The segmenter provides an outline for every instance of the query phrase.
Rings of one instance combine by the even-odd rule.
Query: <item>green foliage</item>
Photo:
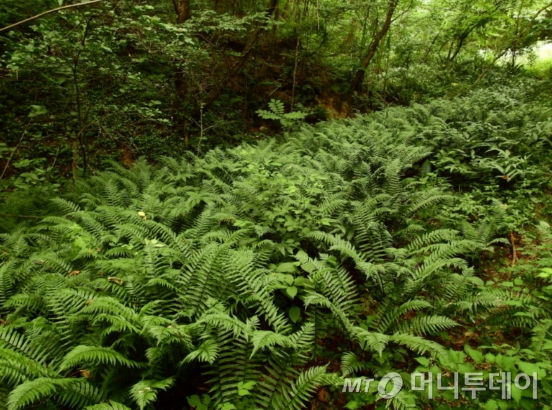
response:
[[[168,399],[204,409],[301,409],[322,386],[341,386],[345,378],[421,369],[466,373],[494,363],[499,371],[536,369],[550,375],[549,349],[550,297],[548,264],[510,282],[487,280],[480,268],[482,255],[507,249],[512,244],[501,236],[522,225],[509,218],[509,208],[500,205],[514,187],[538,184],[545,165],[536,158],[532,166],[540,172],[518,174],[512,185],[497,185],[494,201],[466,203],[450,188],[469,190],[439,165],[438,135],[449,135],[448,145],[458,144],[455,119],[467,114],[464,99],[453,102],[438,101],[428,107],[396,108],[365,117],[305,127],[285,138],[208,151],[203,157],[165,158],[158,167],[141,160],[129,169],[112,162],[111,169],[77,182],[73,199],[57,198],[50,201],[58,211],[0,236],[0,390],[9,409],[39,408],[144,409],[160,408]],[[493,345],[490,338],[457,351],[449,345],[462,326],[497,331],[518,331],[532,336],[518,346]],[[426,396],[405,392],[381,404],[399,409],[425,405]],[[539,224],[542,263],[547,262],[550,239],[546,223]],[[468,162],[482,188],[495,182],[495,175]],[[348,409],[375,403],[373,393],[349,399]],[[487,102],[489,111],[497,95],[475,94],[471,101]],[[545,147],[546,130],[529,140]],[[515,148],[506,137],[502,143],[524,154],[523,139]],[[481,150],[481,158],[493,158],[497,151]],[[449,214],[453,208],[469,209],[454,217]],[[498,135],[508,127],[501,123],[492,131]],[[473,138],[483,139],[474,127]],[[515,403],[525,400],[520,392]],[[445,393],[441,400],[453,402]]]
[[[290,128],[295,125],[300,121],[304,119],[307,115],[306,113],[298,111],[293,111],[286,114],[284,110],[284,105],[281,101],[272,99],[268,105],[270,110],[258,110],[257,113],[261,118],[266,119],[274,120],[279,122],[283,128]]]
[[[404,105],[437,97],[463,95],[473,88],[509,84],[546,75],[525,69],[531,49],[550,37],[549,6],[540,1],[511,0],[497,4],[488,0],[444,2],[353,1],[346,7],[332,0],[298,3],[280,14],[271,2],[249,1],[240,3],[198,2],[182,16],[175,4],[188,4],[189,0],[104,1],[86,5],[55,0],[4,0],[0,6],[0,29],[60,6],[74,6],[0,31],[0,103],[2,140],[14,156],[7,161],[0,147],[0,168],[6,167],[9,178],[51,167],[46,180],[57,184],[60,177],[73,179],[106,167],[107,159],[123,160],[127,165],[141,155],[157,162],[163,156],[258,139],[261,124],[258,117],[273,120],[276,128],[292,128],[303,120],[313,121],[360,112],[367,112],[397,103]],[[510,155],[502,147],[503,157],[478,165],[490,172],[501,172],[514,182],[523,173],[531,172],[531,157]],[[13,169],[8,163],[44,157],[44,165]],[[349,95],[352,80],[362,74],[357,95]],[[393,5],[397,6],[387,29],[382,21]],[[443,156],[444,165],[463,168],[450,157]],[[537,87],[544,96],[547,87]],[[284,105],[292,108],[286,114]]]
[[[550,4],[540,1],[404,1],[192,2],[185,0],[102,1],[89,4],[59,0],[3,0],[0,5],[0,29],[60,6],[70,6],[0,32],[0,410],[37,409],[145,410],[190,407],[206,410],[296,409],[311,408],[523,408],[548,407],[552,396],[552,290],[551,181],[550,73],[531,56],[532,48],[551,37]],[[353,396],[340,392],[345,377],[379,377],[391,371],[404,375],[415,370],[443,374],[485,371],[539,374],[541,401],[534,403],[528,393],[512,388],[513,402],[502,401],[488,392],[472,402],[465,391],[459,403],[446,391],[430,403],[425,393],[403,391],[390,400],[377,400],[376,389]],[[284,136],[259,141],[267,127],[285,131]],[[305,125],[331,117],[347,118],[316,125]]]

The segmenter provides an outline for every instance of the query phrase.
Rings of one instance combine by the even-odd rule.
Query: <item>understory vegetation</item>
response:
[[[280,1],[96,0],[81,3],[62,0],[2,0],[0,16],[0,410],[161,410],[552,409],[552,135],[551,64],[535,52],[549,40],[552,5],[533,0],[423,1]],[[379,383],[391,374],[405,383],[397,393],[394,383]],[[416,373],[432,378],[421,388],[411,376]]]
[[[190,406],[218,409],[302,409],[311,400],[318,401],[318,408],[358,408],[376,401],[375,386],[365,394],[340,393],[345,377],[426,371],[438,373],[490,371],[539,373],[539,401],[533,401],[531,390],[512,389],[513,400],[500,400],[493,392],[479,393],[478,403],[486,408],[544,408],[552,393],[550,382],[552,238],[549,225],[534,214],[551,211],[549,168],[551,122],[543,106],[524,100],[532,97],[529,89],[480,90],[467,97],[404,108],[392,108],[367,116],[310,126],[283,137],[176,159],[167,157],[156,167],[139,160],[129,170],[113,162],[111,169],[78,183],[73,192],[50,201],[56,210],[35,223],[15,226],[1,237],[0,294],[0,371],[3,405],[9,409],[66,407],[91,409],[180,408]],[[451,392],[439,392],[433,401],[406,389],[380,406],[448,408],[454,401]],[[516,228],[533,225],[520,247]],[[488,260],[509,258],[500,270]],[[468,397],[461,406],[474,408]]]

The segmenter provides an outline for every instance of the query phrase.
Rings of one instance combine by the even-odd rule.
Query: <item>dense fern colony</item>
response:
[[[549,318],[548,304],[511,290],[486,286],[471,266],[490,245],[506,215],[498,202],[493,205],[493,218],[461,226],[443,222],[456,202],[448,186],[432,175],[430,162],[445,161],[445,148],[487,151],[490,147],[455,145],[452,137],[469,135],[455,128],[439,105],[390,110],[368,117],[306,128],[284,141],[271,140],[180,160],[169,158],[158,168],[139,161],[130,170],[114,164],[112,168],[80,184],[78,200],[55,199],[60,214],[46,217],[33,227],[20,228],[0,237],[0,409],[178,409],[191,407],[215,409],[302,409],[321,386],[341,386],[345,377],[409,370],[407,357],[432,356],[444,363],[450,352],[443,345],[443,335],[474,319],[491,325],[513,317],[519,328],[531,330],[537,320]],[[387,403],[399,408],[422,404],[426,399],[405,390]],[[534,128],[536,142],[543,144],[547,136]],[[540,340],[539,351],[547,350],[545,330]],[[523,122],[523,117],[499,120]],[[464,167],[476,165],[459,161]]]

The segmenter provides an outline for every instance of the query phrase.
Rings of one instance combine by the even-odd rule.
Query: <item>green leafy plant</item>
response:
[[[266,119],[274,120],[279,122],[283,128],[289,129],[295,126],[307,116],[307,112],[294,111],[285,114],[284,107],[284,103],[278,100],[272,99],[268,104],[269,110],[257,110],[257,113],[261,118]]]

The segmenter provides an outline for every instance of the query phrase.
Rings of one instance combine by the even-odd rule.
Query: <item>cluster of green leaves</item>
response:
[[[181,153],[189,142],[184,140],[181,133],[175,135],[175,125],[185,120],[191,133],[197,130],[199,120],[192,115],[216,80],[206,67],[217,63],[219,56],[211,56],[220,43],[245,36],[250,26],[258,23],[263,18],[256,13],[238,18],[227,15],[220,16],[207,9],[196,12],[194,21],[184,25],[175,25],[171,1],[153,2],[137,2],[124,0],[104,2],[64,12],[55,13],[14,30],[1,34],[0,62],[3,93],[0,98],[1,126],[7,130],[2,139],[14,155],[8,164],[6,176],[35,172],[36,167],[28,165],[13,169],[11,163],[44,157],[45,167],[58,167],[64,177],[74,176],[107,166],[105,159],[119,159],[122,149],[130,159],[146,154],[151,160],[176,152]],[[215,104],[203,120],[211,133],[231,135],[230,124],[233,110],[228,108],[232,102],[223,101],[226,107],[222,110]],[[188,79],[184,96],[176,97],[174,93],[175,73],[180,73]],[[40,11],[59,5],[57,1],[43,1]],[[29,89],[40,90],[41,98],[27,98]],[[11,2],[0,5],[0,20],[4,9],[9,14]],[[6,161],[1,149],[0,162],[4,168]],[[199,42],[198,35],[207,41]]]
[[[451,205],[449,216],[459,222],[467,218],[472,221],[493,213],[497,200],[505,210],[506,226],[511,230],[519,229],[525,224],[534,224],[538,222],[535,216],[535,206],[551,211],[550,197],[543,194],[552,187],[549,178],[549,156],[551,144],[552,123],[550,119],[550,109],[547,103],[535,102],[536,94],[533,84],[519,84],[515,87],[504,87],[474,91],[466,96],[453,99],[437,99],[425,105],[415,104],[409,108],[393,107],[367,117],[366,121],[377,121],[414,134],[418,143],[432,148],[432,152],[421,168],[429,184],[445,180],[463,198]]]
[[[304,119],[308,115],[304,112],[298,111],[293,111],[286,114],[284,110],[284,105],[281,101],[272,99],[268,105],[270,110],[258,110],[257,112],[261,118],[266,119],[274,120],[279,122],[284,128],[290,128],[294,125],[296,125],[299,121]]]

